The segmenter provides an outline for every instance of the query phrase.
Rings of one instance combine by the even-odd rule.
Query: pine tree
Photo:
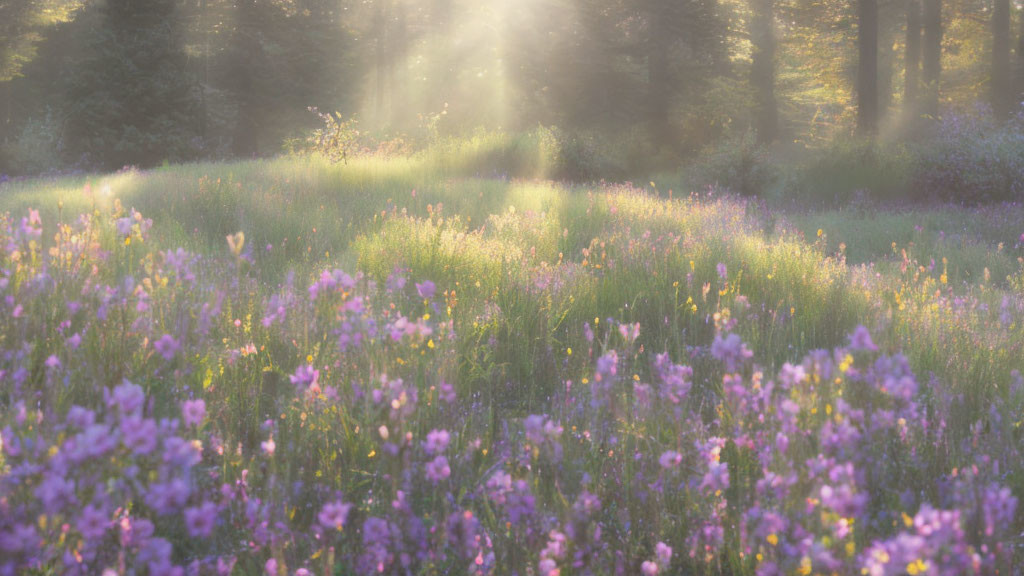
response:
[[[151,0],[144,2],[129,0],[107,0],[100,8],[103,18],[88,55],[74,68],[69,81],[68,142],[72,160],[84,160],[90,165],[109,169],[127,165],[150,166],[166,160],[177,161],[192,157],[199,124],[198,100],[194,81],[187,75],[186,57],[181,44],[180,23],[176,0]]]
[[[0,0],[0,82],[6,82],[20,75],[24,65],[34,57],[44,29],[55,24],[68,21],[82,5],[82,0],[20,0],[6,1]]]

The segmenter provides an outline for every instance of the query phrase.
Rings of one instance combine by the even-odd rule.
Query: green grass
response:
[[[35,206],[49,219],[97,209],[108,210],[115,199],[155,220],[154,241],[160,246],[182,246],[205,253],[224,251],[226,235],[243,230],[269,289],[293,272],[303,274],[336,265],[363,270],[381,281],[399,265],[456,293],[458,322],[499,337],[501,356],[486,369],[463,363],[480,387],[504,379],[531,380],[548,389],[547,357],[578,339],[583,321],[612,317],[651,326],[642,337],[647,346],[678,351],[709,344],[717,314],[747,315],[738,328],[760,357],[778,366],[812,349],[837,346],[858,322],[884,331],[886,348],[906,350],[922,373],[934,372],[954,382],[1007,378],[1011,369],[1021,369],[1019,325],[992,327],[1004,297],[1017,297],[1012,286],[1021,277],[1020,249],[1015,240],[1022,210],[1017,206],[968,211],[950,206],[895,212],[866,208],[799,213],[768,211],[735,199],[668,198],[649,187],[562,184],[544,180],[478,177],[489,166],[507,166],[510,150],[528,158],[531,146],[482,136],[467,144],[452,144],[406,159],[361,158],[335,166],[316,159],[290,158],[223,164],[197,164],[142,172],[8,183],[2,188],[0,207],[16,214]],[[728,281],[718,279],[716,264],[726,264]],[[953,303],[959,295],[974,304]]]
[[[152,293],[159,328],[152,336],[190,326],[206,304],[223,300],[217,328],[170,374],[149,341],[126,346],[125,309],[88,334],[86,371],[102,388],[121,379],[126,366],[164,413],[175,415],[182,391],[202,390],[223,439],[239,448],[224,466],[225,481],[248,469],[253,486],[327,485],[350,494],[366,494],[361,511],[378,513],[409,468],[382,453],[381,431],[419,441],[433,428],[446,427],[458,439],[452,468],[477,480],[456,479],[454,499],[461,500],[505,461],[509,423],[530,414],[558,415],[565,427],[566,467],[549,467],[534,446],[529,477],[538,502],[564,516],[588,478],[598,479],[610,516],[656,522],[635,531],[612,522],[628,550],[648,552],[650,534],[666,533],[682,553],[682,536],[694,529],[683,520],[709,499],[680,489],[642,502],[630,482],[645,470],[637,455],[673,450],[694,450],[672,406],[655,406],[647,416],[615,403],[632,399],[631,382],[658,382],[650,357],[661,352],[693,368],[692,412],[722,430],[747,425],[724,386],[722,364],[709,358],[714,335],[735,331],[752,350],[759,367],[749,372],[751,390],[811,350],[840,347],[857,324],[867,325],[883,352],[904,352],[928,394],[948,389],[957,400],[921,397],[924,408],[947,402],[942,444],[921,443],[924,453],[894,459],[900,476],[935,502],[935,479],[973,462],[978,421],[1006,427],[1005,434],[985,434],[1005,444],[991,454],[1013,454],[1018,415],[996,423],[988,413],[996,404],[1009,415],[1018,401],[1008,398],[1012,370],[1024,370],[1024,252],[1016,239],[1024,211],[1016,205],[969,210],[946,206],[895,211],[874,207],[791,212],[732,197],[668,194],[659,186],[561,183],[532,177],[545,171],[524,159],[517,179],[494,175],[492,167],[509,165],[509,149],[527,159],[532,146],[484,136],[408,158],[360,158],[338,166],[307,158],[180,166],[144,172],[7,183],[0,187],[0,206],[16,221],[30,208],[41,210],[47,235],[58,221],[92,213],[97,220],[97,271],[62,277],[60,296],[34,299],[21,318],[57,318],[96,273],[109,285],[128,277]],[[337,266],[383,285],[397,268],[415,281],[432,280],[439,291],[430,302],[418,299],[411,287],[388,294],[379,313],[434,323],[432,336],[392,347],[385,336],[356,353],[339,353],[334,330],[346,291],[304,308],[307,280]],[[791,390],[803,417],[824,426],[841,401],[870,406],[864,382],[818,375]],[[416,418],[380,420],[382,408],[353,391],[374,389],[385,373],[411,382],[420,395]],[[761,473],[755,454],[731,442],[722,453],[732,475],[728,521],[734,523]],[[152,251],[180,246],[204,254],[217,288],[166,282],[166,258]],[[622,355],[622,396],[596,409],[589,402],[595,359],[612,348]],[[296,398],[288,377],[299,365],[322,366],[324,383],[339,388],[346,401],[313,407]],[[47,355],[64,347],[53,322],[10,321],[23,340],[41,342],[33,351],[34,381],[44,382]],[[155,225],[144,245],[117,237],[110,216],[118,206],[137,209]],[[47,385],[45,403],[58,414],[74,403],[98,402],[98,392],[83,378],[66,387]],[[705,573],[753,573],[752,559],[741,557],[737,530],[731,526],[722,556],[704,564]],[[277,293],[297,295],[286,319],[267,327],[260,322],[266,299]],[[451,502],[426,485],[417,505],[425,517],[447,518]],[[453,414],[436,399],[434,383],[454,383],[463,413]],[[878,506],[902,511],[897,487],[867,485]],[[283,457],[257,461],[270,419]],[[226,236],[242,231],[253,263],[229,255]],[[1006,462],[1006,483],[1019,495],[1024,478],[1019,463]],[[839,371],[867,369],[868,354],[835,361]],[[795,435],[792,462],[803,464],[816,453]],[[623,343],[616,328],[634,322],[642,326],[638,341]],[[313,522],[316,508],[300,503],[291,520],[302,526]],[[888,526],[857,529],[858,549]],[[23,279],[34,269],[17,265],[21,255],[8,257]],[[261,570],[254,554],[241,569],[247,573]],[[520,567],[537,563],[533,557],[509,560]],[[507,550],[527,550],[539,542],[508,545]],[[506,545],[515,537],[497,530]],[[588,323],[597,340],[586,339]]]

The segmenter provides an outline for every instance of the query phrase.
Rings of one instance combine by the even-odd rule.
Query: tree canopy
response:
[[[854,130],[892,132],[917,126],[953,107],[987,105],[1004,118],[1018,107],[1024,87],[1024,8],[1007,0],[249,0],[0,0],[0,172],[29,172],[33,157],[48,153],[50,166],[91,169],[189,160],[276,154],[316,125],[311,107],[358,119],[364,130],[392,137],[424,132],[461,133],[480,128],[518,130],[551,125],[573,133],[604,133],[633,138],[654,152],[676,157],[751,131],[763,142],[784,141],[811,144]]]

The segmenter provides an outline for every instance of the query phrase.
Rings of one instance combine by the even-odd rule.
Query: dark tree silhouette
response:
[[[774,0],[751,0],[752,21],[750,34],[753,47],[750,80],[755,92],[756,104],[755,114],[758,137],[763,142],[773,142],[778,136],[778,107],[775,92],[775,58],[776,50]]]
[[[990,88],[991,92],[990,96],[994,112],[1000,118],[1005,118],[1012,112],[1014,96],[1014,81],[1011,60],[1011,23],[1010,0],[994,0],[994,4],[991,23],[992,27],[992,62]]]
[[[874,133],[877,129],[879,117],[878,80],[878,0],[858,0],[858,62],[857,85],[858,111],[858,129],[865,133]]]
[[[922,13],[921,0],[907,0],[907,10],[905,52],[904,109],[908,116],[912,118],[917,115],[921,86]]]
[[[938,114],[940,86],[942,67],[941,57],[942,53],[943,28],[942,15],[942,0],[923,0],[924,48],[923,62],[924,102],[924,111],[928,114],[933,116]]]

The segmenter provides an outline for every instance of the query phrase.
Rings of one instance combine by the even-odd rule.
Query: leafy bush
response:
[[[1018,200],[1024,197],[1024,110],[1004,125],[997,125],[990,115],[982,113],[948,115],[938,126],[936,137],[917,149],[913,178],[916,197],[971,204],[984,202]]]
[[[307,138],[308,151],[321,155],[334,163],[345,162],[358,151],[360,133],[357,128],[357,123],[355,119],[345,119],[339,112],[329,113],[323,113],[314,107],[310,107],[309,111],[318,116],[323,124],[321,128],[314,130]]]
[[[666,150],[660,153],[645,129],[635,127],[610,135],[606,134],[595,136],[594,141],[600,144],[601,177],[608,179],[623,179],[649,176],[654,171],[670,169],[678,166],[678,157]]]
[[[903,145],[882,143],[866,139],[837,139],[833,144],[817,153],[793,176],[787,193],[800,200],[820,204],[845,204],[851,201],[866,198],[881,200],[891,200],[905,196],[908,186],[908,174],[911,169],[912,158]]]
[[[745,196],[762,195],[778,178],[779,174],[771,160],[768,149],[762,144],[758,142],[753,132],[747,132],[741,136],[726,140],[720,145],[708,151],[686,171],[687,184],[696,189],[712,186],[720,187]]]
[[[61,148],[61,138],[59,122],[53,116],[52,112],[48,112],[44,118],[30,118],[24,125],[20,133],[10,142],[3,145],[0,154],[7,169],[18,174],[40,174],[52,169],[55,165]]]
[[[580,181],[596,180],[602,172],[602,163],[597,146],[593,138],[576,133],[572,133],[556,128],[547,129],[540,128],[541,142],[545,141],[544,132],[550,133],[554,139],[554,147],[546,146],[541,149],[548,154],[546,175],[551,178],[559,180]]]

